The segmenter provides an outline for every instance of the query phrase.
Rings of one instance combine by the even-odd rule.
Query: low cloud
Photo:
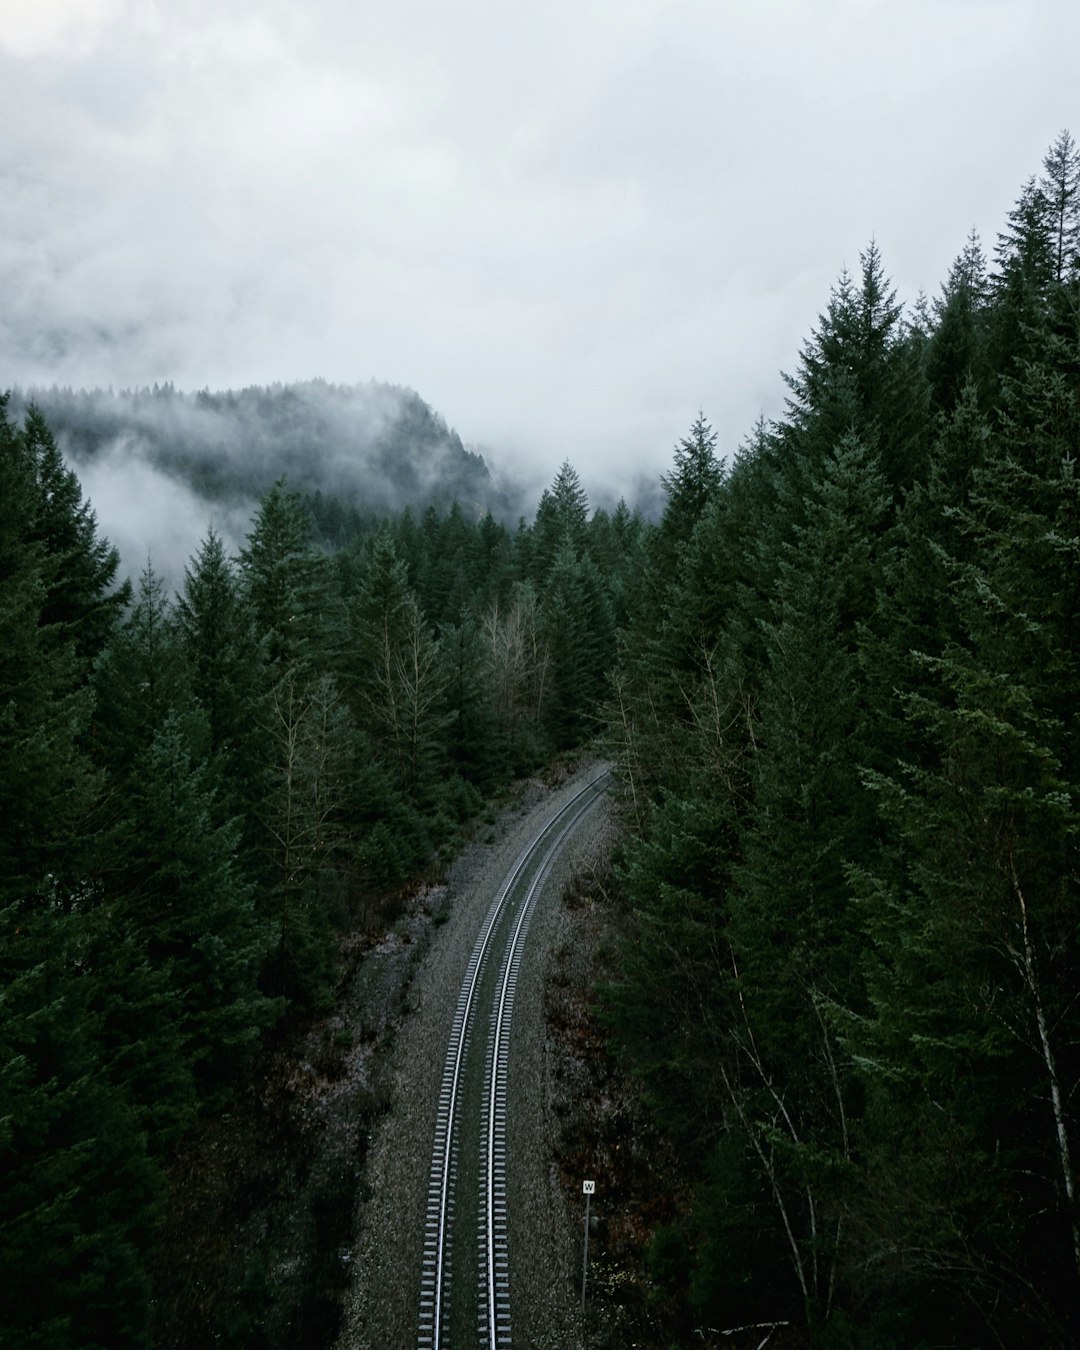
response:
[[[445,510],[453,500],[473,516],[488,510],[507,521],[523,508],[521,490],[510,481],[495,485],[481,456],[466,449],[457,433],[412,390],[374,383],[346,387],[313,380],[304,384],[186,393],[169,385],[121,392],[50,387],[14,392],[10,412],[18,420],[32,401],[42,411],[66,457],[96,503],[102,526],[120,547],[129,570],[139,570],[149,551],[158,570],[178,578],[189,555],[210,524],[231,544],[238,548],[261,499],[276,481],[284,479],[292,490],[340,500],[369,517],[434,505]]]
[[[235,555],[243,545],[256,504],[211,505],[187,485],[151,464],[137,441],[128,436],[114,443],[89,462],[72,461],[85,494],[96,514],[99,530],[121,553],[122,573],[136,580],[149,562],[171,591],[182,587],[185,568],[212,526],[221,537],[227,550]]]
[[[670,466],[671,448],[703,408],[730,453],[758,419],[783,412],[782,368],[790,368],[836,277],[875,236],[903,300],[939,287],[973,223],[991,241],[1024,180],[1075,110],[1074,52],[1080,47],[1080,9],[1068,0],[915,0],[903,6],[855,0],[715,4],[714,0],[593,0],[511,8],[486,0],[453,7],[427,0],[315,0],[300,7],[281,0],[93,0],[77,7],[54,0],[13,0],[0,33],[0,294],[0,384],[239,386],[320,377],[346,385],[372,378],[412,386],[514,475],[548,483],[564,457],[610,494]]]

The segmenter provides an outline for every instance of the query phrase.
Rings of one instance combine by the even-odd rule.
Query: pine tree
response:
[[[277,481],[263,500],[239,559],[244,595],[251,607],[258,637],[266,643],[267,659],[275,671],[298,662],[310,662],[321,651],[334,627],[335,616],[330,601],[327,571],[324,560],[313,548],[311,519],[298,494],[287,490],[284,480]]]
[[[264,947],[256,931],[252,890],[237,866],[238,830],[235,823],[222,820],[206,768],[194,761],[181,715],[170,713],[135,762],[139,789],[124,823],[114,894],[123,900],[116,917],[135,934],[154,969],[166,972],[186,1059],[204,1093],[227,1081],[241,1066],[276,1011],[256,989]]]
[[[796,375],[785,377],[793,395],[788,402],[788,423],[779,430],[790,460],[784,467],[794,519],[798,522],[798,507],[817,471],[817,466],[846,433],[853,431],[867,444],[876,447],[886,479],[895,496],[918,477],[924,460],[928,390],[921,386],[920,371],[901,325],[902,308],[887,276],[875,241],[860,255],[861,275],[858,287],[846,270],[833,289],[828,307],[810,340],[804,345]]]
[[[6,419],[6,399],[0,399],[0,904],[16,900],[26,905],[56,884],[67,907],[86,880],[78,850],[82,824],[95,792],[94,774],[81,746],[92,707],[85,687],[85,663],[79,660],[72,635],[59,623],[48,623],[45,611],[60,562],[46,550],[39,527],[40,495],[34,464],[24,440]]]
[[[908,726],[893,770],[873,776],[883,818],[897,836],[880,864],[858,876],[870,945],[865,962],[872,1014],[853,1019],[848,1041],[863,1067],[868,1092],[866,1208],[874,1214],[874,1232],[862,1235],[870,1266],[884,1248],[919,1247],[924,1262],[907,1287],[877,1290],[878,1301],[908,1301],[929,1282],[955,1286],[1001,1340],[1067,1344],[1080,1260],[1074,1175],[1078,1128],[1071,1105],[1078,1079],[1072,999],[1080,958],[1073,932],[1078,749],[1069,724],[1080,685],[1076,542],[1080,508],[1072,461],[1077,432],[1075,388],[1041,342],[1042,356],[1004,384],[1006,415],[994,435],[969,407],[958,409],[927,497],[951,504],[937,525],[933,586],[949,597],[935,612],[928,605],[897,645],[914,647],[910,678],[897,679]],[[885,1119],[901,1127],[883,1133]]]
[[[1080,745],[1073,726],[1080,689],[1080,506],[1074,460],[1080,440],[1075,292],[1064,223],[1074,219],[1071,142],[1062,138],[1011,214],[990,280],[974,234],[954,266],[939,303],[904,320],[872,246],[858,281],[843,275],[800,359],[786,421],[760,433],[716,490],[674,563],[670,584],[636,609],[609,704],[609,736],[632,826],[620,875],[637,927],[607,1001],[616,1039],[642,1076],[651,1106],[678,1142],[695,1190],[695,1205],[655,1249],[657,1272],[677,1248],[682,1291],[701,1320],[804,1316],[815,1344],[920,1345],[929,1332],[951,1344],[1074,1344],[1080,1247],[1077,1193],[1080,947],[1075,933]]]
[[[440,654],[443,669],[446,749],[448,761],[464,779],[486,794],[493,789],[500,776],[500,766],[496,747],[495,713],[491,692],[484,684],[485,648],[479,624],[469,612],[464,612],[459,623],[443,629],[440,641]]]
[[[700,412],[688,435],[680,441],[675,450],[673,466],[669,473],[660,477],[667,499],[661,523],[661,535],[667,538],[678,548],[686,544],[721,481],[722,473],[716,457],[717,436],[705,419],[704,414]]]
[[[10,425],[0,397],[0,1281],[0,1337],[11,1346],[146,1345],[148,1292],[142,1255],[154,1221],[159,1185],[123,1075],[114,1072],[101,1032],[96,999],[101,992],[84,937],[96,892],[85,823],[99,786],[82,745],[92,705],[87,680],[88,653],[107,626],[90,582],[67,589],[79,551],[58,546],[61,538],[77,539],[85,560],[104,557],[69,479],[56,480],[57,497],[48,498],[49,475],[42,472],[43,424],[29,438]]]
[[[859,778],[866,745],[865,694],[859,659],[859,624],[873,606],[880,569],[879,540],[887,516],[888,492],[875,458],[855,436],[848,436],[826,462],[807,508],[807,518],[783,554],[772,616],[766,626],[766,653],[751,774],[753,804],[744,825],[730,906],[730,942],[740,978],[742,1027],[734,1032],[740,1050],[742,1087],[732,1086],[732,1105],[753,1146],[780,1216],[798,1288],[812,1318],[828,1309],[835,1283],[842,1206],[832,1173],[845,1162],[847,1099],[841,1079],[838,1048],[821,1012],[821,1003],[841,996],[858,1001],[856,932],[844,869],[873,846],[873,815]],[[781,1099],[783,1107],[776,1136],[770,1123]]]
[[[340,897],[335,867],[344,849],[345,781],[353,731],[331,677],[324,675],[308,681],[299,667],[293,667],[276,683],[271,700],[268,732],[273,745],[271,789],[264,808],[270,860],[268,890],[261,907],[269,922],[271,959],[268,983],[275,992],[317,1006],[327,997],[331,968],[331,919]]]
[[[382,531],[373,542],[366,572],[352,606],[347,674],[359,723],[368,726],[395,773],[401,791],[415,794],[423,777],[439,718],[438,705],[443,686],[435,643],[425,623],[415,596],[409,589],[405,569],[396,554],[390,534]]]
[[[125,620],[98,661],[95,674],[101,735],[115,744],[115,753],[125,762],[160,729],[171,712],[189,705],[191,696],[190,672],[178,630],[175,614],[161,578],[149,559],[140,577],[135,600]]]
[[[1055,247],[1046,197],[1033,175],[1025,185],[1009,216],[1005,230],[999,233],[996,254],[997,269],[993,278],[994,314],[992,357],[999,378],[1030,357],[1032,336],[1046,324],[1049,292],[1055,269]]]
[[[562,548],[568,548],[575,557],[579,556],[584,546],[588,515],[588,499],[576,471],[568,461],[564,460],[551,487],[542,494],[534,522],[529,575],[536,583],[544,583]]]
[[[616,629],[625,629],[630,620],[645,563],[642,541],[644,523],[639,512],[632,512],[621,497],[612,515],[601,509],[594,512],[588,526],[586,545],[587,554],[599,572],[604,582]]]
[[[988,285],[985,260],[977,233],[972,230],[964,249],[952,266],[940,299],[933,303],[936,321],[927,356],[927,375],[931,388],[931,405],[935,411],[951,412],[968,383],[973,383],[987,405],[990,399],[989,372],[987,363]]]
[[[1060,285],[1075,277],[1080,263],[1080,151],[1069,131],[1063,130],[1044,158],[1044,173],[1039,186],[1046,204],[1052,253],[1053,278]]]
[[[431,604],[423,607],[424,616],[438,628],[443,624],[453,622],[459,617],[475,587],[477,579],[475,532],[466,520],[456,499],[440,526],[437,551],[432,561],[435,583]]]
[[[51,563],[51,577],[42,614],[42,624],[58,627],[62,635],[73,641],[77,658],[82,664],[93,660],[122,615],[131,595],[129,583],[115,584],[120,554],[107,540],[97,535],[96,516],[83,498],[78,478],[65,464],[51,431],[39,410],[31,404],[19,439],[35,481],[36,510],[30,539],[41,544]]]
[[[269,720],[267,704],[272,673],[266,663],[266,643],[257,639],[253,616],[219,536],[211,529],[185,572],[184,586],[175,606],[175,626],[184,652],[194,706],[205,719],[207,764],[221,792],[223,815],[239,817],[243,854],[250,869],[262,845],[258,824],[269,773],[266,742],[261,730]]]
[[[497,522],[488,511],[479,524],[477,591],[474,603],[477,609],[482,608],[494,595],[507,600],[514,580],[511,537],[505,526]]]
[[[175,621],[185,649],[193,697],[206,714],[211,754],[228,756],[241,755],[251,731],[252,710],[259,700],[258,674],[262,656],[254,631],[251,613],[242,599],[236,574],[226,555],[220,536],[211,528],[185,572],[184,585],[176,604]]]
[[[143,1255],[151,1239],[162,1191],[161,1172],[147,1156],[145,1138],[129,1100],[111,1081],[95,1041],[94,981],[82,967],[77,918],[52,909],[27,915],[8,907],[0,912],[0,1330],[5,1345],[24,1350],[45,1345],[63,1350],[87,1346],[147,1347],[150,1293]]]

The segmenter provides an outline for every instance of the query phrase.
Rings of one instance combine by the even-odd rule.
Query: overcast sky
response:
[[[725,452],[784,404],[780,368],[790,369],[838,274],[875,237],[902,299],[936,291],[973,225],[989,250],[1018,191],[1063,126],[1080,136],[1080,5],[1071,0],[372,0],[2,0],[0,28],[0,386],[45,382],[123,386],[171,380],[181,387],[217,387],[321,376],[346,383],[374,378],[411,386],[496,462],[546,482],[569,457],[588,486],[661,471],[700,407],[713,422]]]

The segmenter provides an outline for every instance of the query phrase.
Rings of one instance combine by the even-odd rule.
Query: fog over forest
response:
[[[0,369],[5,386],[237,388],[320,376],[344,384],[372,378],[409,385],[537,495],[566,457],[587,485],[632,498],[634,474],[654,479],[701,408],[718,428],[720,452],[729,456],[759,416],[783,415],[785,370],[837,273],[874,237],[906,302],[937,284],[971,228],[1000,222],[1034,152],[1074,119],[1079,10],[1063,0],[887,4],[858,0],[723,4],[691,0],[504,6],[314,0],[300,8],[275,1],[7,0],[0,44]]]
[[[341,500],[365,515],[389,517],[409,506],[417,516],[430,505],[444,511],[454,502],[473,519],[488,513],[511,527],[536,511],[531,485],[500,469],[496,452],[467,446],[453,428],[412,389],[376,382],[346,386],[315,380],[238,390],[183,392],[168,384],[133,390],[71,390],[53,386],[14,391],[10,410],[19,417],[32,402],[44,412],[98,517],[103,533],[119,548],[125,572],[135,577],[150,558],[159,574],[175,584],[200,540],[211,526],[235,554],[241,547],[262,496],[282,476],[295,490]],[[659,515],[661,493],[657,482],[629,475],[627,495],[649,518]],[[614,508],[619,494],[604,486],[590,496],[594,506]],[[550,477],[559,466],[553,451]]]
[[[785,417],[757,425],[733,458],[700,413],[659,481],[663,513],[598,510],[566,457],[528,520],[512,521],[513,498],[438,414],[410,390],[309,384],[181,394],[170,384],[118,394],[46,389],[0,413],[0,1274],[31,1272],[43,1295],[1,1316],[0,1339],[22,1350],[222,1343],[325,1350],[343,1325],[343,1250],[355,1252],[354,1164],[332,1175],[337,1220],[313,1191],[309,1242],[263,1241],[243,1268],[175,1269],[195,1224],[169,1228],[187,1188],[183,1151],[244,1088],[289,1020],[341,1010],[349,1045],[368,1025],[368,1000],[345,997],[345,952],[362,951],[503,794],[586,753],[610,762],[619,856],[588,884],[608,909],[608,975],[578,984],[585,1038],[615,1056],[645,1124],[613,1111],[587,1132],[618,1141],[596,1169],[613,1196],[622,1144],[636,1176],[650,1169],[650,1130],[678,1157],[652,1172],[663,1208],[639,1196],[635,1238],[617,1264],[651,1339],[622,1323],[602,1346],[694,1344],[697,1329],[792,1327],[791,1350],[892,1350],[929,1344],[1076,1347],[1080,1246],[1074,1158],[1080,1153],[1080,891],[1080,589],[1080,149],[1066,128],[1023,184],[989,254],[973,230],[934,299],[905,308],[874,240],[838,278],[793,364]],[[76,463],[160,559],[127,587],[68,463]],[[227,1176],[213,1207],[231,1250],[241,1199]],[[313,1292],[324,1333],[298,1341],[293,1311]],[[171,1298],[181,1319],[207,1319],[191,1337],[159,1319]],[[374,1092],[355,1124],[367,1139],[382,1109]],[[202,537],[180,577],[180,557],[186,528]],[[259,1270],[274,1297],[245,1302]],[[559,1131],[542,1146],[561,1171]],[[246,1140],[236,1170],[259,1172]]]
[[[456,500],[463,511],[476,518],[488,511],[507,523],[534,509],[514,484],[496,481],[481,453],[466,448],[455,431],[412,390],[374,382],[349,387],[315,381],[236,391],[183,393],[169,384],[148,389],[74,391],[53,387],[14,392],[11,411],[21,415],[31,402],[43,411],[94,507],[103,530],[120,550],[126,570],[136,574],[149,556],[160,573],[175,580],[210,525],[235,552],[241,546],[260,499],[283,476],[294,490],[341,500],[366,515],[397,515],[408,505],[418,514],[431,504],[443,510]]]
[[[0,36],[0,1290],[2,1350],[149,1350],[180,1345],[305,1350],[428,1342],[428,1231],[473,1278],[473,1212],[455,1242],[422,1211],[442,1046],[408,1054],[416,1015],[455,1007],[428,976],[471,950],[463,850],[495,863],[586,769],[602,768],[612,814],[580,821],[600,851],[571,881],[553,816],[545,954],[522,983],[537,998],[527,1072],[504,1071],[493,1039],[487,1083],[537,1138],[523,1141],[566,1218],[564,1243],[529,1204],[509,1223],[508,1263],[563,1301],[580,1338],[528,1326],[531,1344],[793,1350],[1077,1350],[1080,1316],[1080,145],[1074,137],[1080,22],[1077,0],[547,0],[543,6],[425,0],[5,0]],[[423,1335],[349,1337],[358,1307],[384,1307],[362,1259],[370,1237]],[[580,1236],[581,1176],[596,1178],[589,1303],[516,1240],[515,1227],[560,1264]],[[472,993],[490,969],[477,954],[457,1009],[477,1056],[487,1044]],[[472,1289],[445,1298],[449,1340],[476,1339]],[[417,1194],[416,1223],[378,1162],[387,1141]],[[457,1188],[482,1170],[447,1117]],[[432,1069],[426,1116],[398,1080]],[[415,1270],[396,1271],[404,1229],[417,1241]],[[381,1175],[395,1222],[370,1223]]]

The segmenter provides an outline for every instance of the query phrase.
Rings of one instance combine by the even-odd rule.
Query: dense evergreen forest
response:
[[[786,416],[756,429],[732,463],[720,466],[708,425],[699,420],[675,457],[664,520],[646,539],[647,566],[612,687],[611,736],[632,831],[619,873],[638,928],[606,1003],[612,1031],[685,1163],[693,1192],[682,1219],[654,1236],[653,1276],[687,1327],[788,1320],[824,1347],[1067,1346],[1080,1340],[1080,1214],[1076,1198],[1080,1069],[1080,732],[1080,154],[1064,133],[1023,188],[989,259],[972,233],[936,299],[903,313],[872,242],[856,275],[841,274],[790,378]]]
[[[149,1258],[168,1198],[167,1160],[199,1119],[224,1108],[272,1029],[333,1000],[339,932],[378,894],[448,857],[467,822],[508,781],[602,731],[616,766],[625,831],[615,878],[636,925],[603,1003],[611,1037],[679,1151],[688,1184],[680,1220],[654,1234],[649,1260],[657,1298],[680,1327],[790,1321],[821,1347],[1070,1346],[1080,1335],[1080,1210],[1075,1192],[1080,1033],[1077,695],[1080,691],[1080,154],[1064,132],[1021,193],[989,258],[973,232],[937,297],[903,311],[872,242],[856,275],[841,274],[790,378],[787,411],[724,462],[703,415],[677,447],[656,526],[624,507],[593,512],[569,463],[517,530],[460,502],[376,516],[272,482],[235,559],[210,530],[172,596],[150,566],[128,586],[41,408],[0,400],[0,1337],[10,1347],[145,1346],[154,1339]]]
[[[118,563],[39,409],[16,420],[0,400],[0,1295],[0,1338],[7,1347],[141,1346],[152,1341],[150,1258],[165,1205],[169,1153],[203,1114],[224,1109],[266,1035],[285,1018],[328,1006],[338,973],[336,936],[378,895],[443,859],[487,795],[595,731],[596,711],[639,564],[643,522],[624,507],[592,515],[574,469],[564,464],[531,524],[512,533],[488,514],[472,519],[457,506],[372,523],[355,511],[338,513],[339,547],[317,544],[311,503],[279,481],[265,494],[238,559],[209,531],[173,597],[148,565],[136,587],[117,583]]]

